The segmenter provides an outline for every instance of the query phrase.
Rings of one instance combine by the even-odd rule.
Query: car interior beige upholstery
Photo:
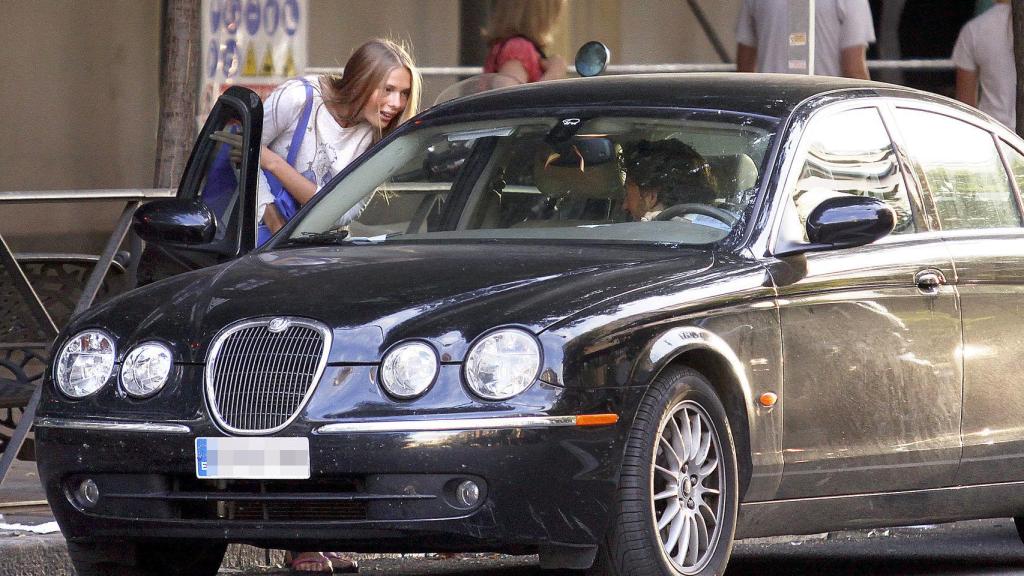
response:
[[[757,177],[757,167],[751,158],[746,154],[741,154],[731,155],[709,156],[704,157],[716,179],[720,197],[728,198],[735,201],[740,199],[740,194],[756,185]]]

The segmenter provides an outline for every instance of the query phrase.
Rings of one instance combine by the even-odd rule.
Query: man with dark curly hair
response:
[[[669,139],[657,141],[641,140],[625,148],[624,159],[626,193],[623,208],[633,220],[641,221],[653,219],[664,209],[677,204],[713,204],[716,187],[714,177],[706,160],[690,146],[678,140]]]

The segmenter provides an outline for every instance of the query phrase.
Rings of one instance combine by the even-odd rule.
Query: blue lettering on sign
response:
[[[222,18],[223,18],[225,30],[229,33],[233,34],[237,32],[240,19],[242,15],[242,11],[241,0],[225,0]]]
[[[221,22],[223,0],[211,0],[210,5],[210,30],[215,33],[219,29]]]
[[[266,0],[263,10],[263,21],[264,31],[266,35],[270,36],[274,34],[278,28],[280,16],[280,8],[277,0]]]
[[[298,28],[300,16],[298,1],[296,0],[285,0],[284,7],[284,29],[289,36],[293,36]]]
[[[204,477],[208,475],[207,451],[207,438],[196,438],[197,473],[198,477]]]
[[[209,63],[208,68],[208,76],[213,77],[215,76],[220,63],[219,54],[219,43],[215,40],[211,40],[209,44],[208,55],[208,59]]]
[[[238,50],[236,39],[228,39],[224,45],[221,57],[222,70],[225,77],[232,77],[236,75],[238,71]]]
[[[249,35],[256,35],[260,28],[261,14],[261,8],[258,0],[248,0],[246,4],[245,15],[246,29]]]

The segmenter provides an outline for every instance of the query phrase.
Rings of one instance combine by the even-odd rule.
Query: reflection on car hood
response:
[[[175,346],[182,362],[202,362],[211,339],[225,326],[242,319],[273,316],[298,316],[322,321],[336,331],[330,362],[374,362],[393,343],[406,338],[426,338],[438,345],[444,361],[461,361],[470,341],[492,327],[515,324],[537,332],[600,301],[669,277],[687,276],[712,265],[711,251],[657,246],[603,246],[478,243],[437,244],[391,243],[371,246],[329,246],[273,251],[247,256],[229,264],[185,275],[136,291],[76,320],[76,325],[108,326],[125,344],[156,337],[180,344]],[[122,316],[145,310],[138,318]]]

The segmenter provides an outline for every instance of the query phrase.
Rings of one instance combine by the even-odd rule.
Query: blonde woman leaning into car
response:
[[[373,39],[356,49],[346,63],[342,75],[309,76],[290,80],[272,92],[265,103],[260,164],[262,169],[258,189],[258,216],[261,216],[259,244],[263,243],[324,185],[369,147],[416,113],[421,91],[421,80],[412,58],[404,47],[388,39]],[[292,571],[329,573],[359,570],[356,561],[334,552],[292,551],[286,555]],[[362,201],[345,216],[352,220],[366,205]]]
[[[263,243],[275,232],[326,183],[369,147],[416,113],[421,91],[421,80],[412,58],[404,47],[390,40],[374,39],[357,48],[345,65],[343,75],[309,76],[290,80],[279,87],[267,98],[264,109],[257,217],[261,219],[259,244]],[[352,209],[358,213],[366,204],[361,203]]]

